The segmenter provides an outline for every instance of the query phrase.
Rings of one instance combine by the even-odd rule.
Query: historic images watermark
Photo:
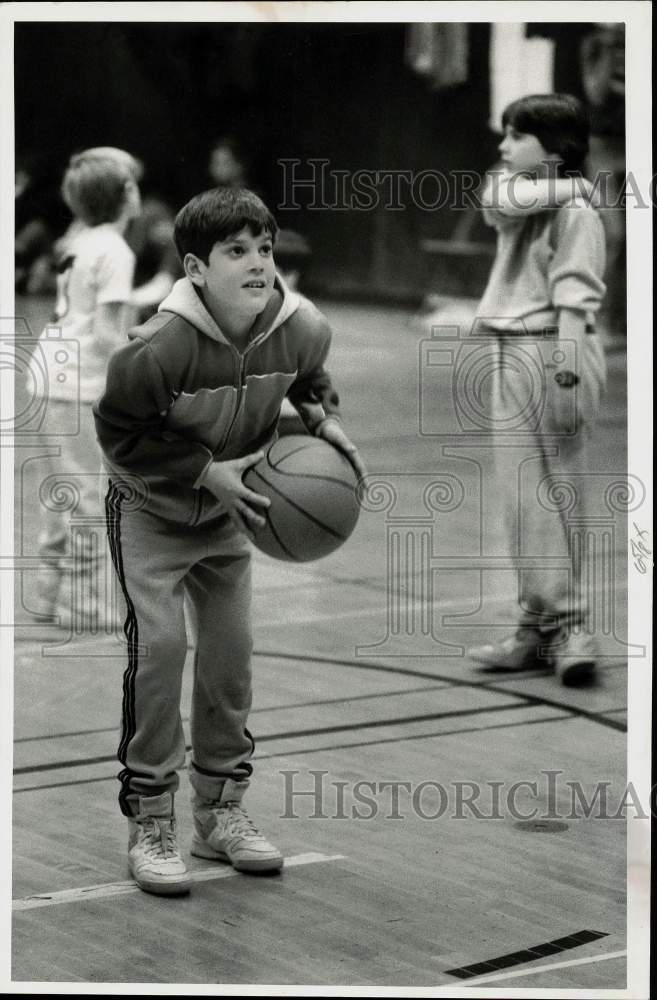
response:
[[[504,188],[505,202],[515,208],[532,209],[532,204],[517,199],[517,187],[523,178],[521,174],[509,177],[503,171],[494,169],[484,174],[471,170],[443,171],[431,168],[420,170],[366,168],[350,170],[332,166],[329,158],[284,158],[276,161],[280,171],[279,197],[276,206],[277,211],[299,210],[344,212],[403,211],[412,208],[430,212],[446,209],[453,211],[502,207],[501,193]],[[656,204],[657,175],[651,179],[649,190],[644,192],[632,171],[626,173],[621,185],[612,171],[599,171],[591,183],[579,175],[572,176],[576,194],[602,210],[648,209]],[[547,180],[550,185],[558,180],[557,164],[550,162]],[[485,187],[487,193],[485,205],[481,194]]]
[[[362,780],[351,781],[334,778],[324,769],[295,770],[286,769],[279,772],[283,780],[283,819],[344,820],[369,820],[382,819],[396,821],[412,818],[435,821],[441,819],[463,820],[570,821],[584,819],[609,820],[646,819],[655,814],[655,788],[651,789],[650,804],[643,803],[631,781],[620,790],[611,780],[599,780],[592,784],[568,778],[558,769],[541,770],[539,776],[512,781],[491,779],[481,782],[466,779],[445,781],[435,779],[389,780]]]

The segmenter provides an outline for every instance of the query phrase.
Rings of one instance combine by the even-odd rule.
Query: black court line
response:
[[[407,676],[444,681],[455,687],[466,687],[491,691],[499,694],[512,695],[528,704],[557,708],[620,732],[627,732],[627,725],[594,712],[563,702],[523,692],[511,691],[494,683],[481,683],[408,668],[392,667],[367,661],[347,661],[313,655],[312,661],[366,670],[377,670]],[[304,660],[308,659],[301,654],[270,651],[260,651],[259,655],[292,660]]]
[[[289,709],[306,708],[337,704],[378,698],[402,696],[407,694],[424,693],[431,691],[443,691],[451,686],[438,682],[435,684],[421,687],[400,689],[352,696],[346,698],[324,699],[263,707],[250,710],[250,716],[260,713],[283,711]],[[62,738],[118,732],[118,726],[111,726],[94,729],[90,729],[18,738],[12,742],[16,745],[26,743],[53,740]],[[190,722],[189,717],[183,717],[182,722]]]
[[[303,655],[290,652],[259,650],[254,655],[279,659],[317,663],[322,663],[420,678],[444,684],[449,687],[466,687],[477,690],[488,690],[499,694],[510,695],[526,705],[542,706],[556,708],[573,716],[584,718],[620,732],[627,732],[627,724],[605,716],[604,714],[591,712],[566,703],[522,692],[510,691],[505,687],[489,682],[477,682],[464,679],[452,678],[430,672],[363,661],[343,660],[315,655],[310,659]],[[114,761],[115,755],[105,756],[39,766],[16,769],[15,774],[30,773],[67,767],[81,766]],[[368,725],[401,724],[390,719],[390,722],[370,723],[342,728],[362,728]],[[258,742],[281,738],[287,738],[295,734],[282,734],[278,736],[259,737]],[[312,731],[299,731],[297,735],[306,735],[335,730],[325,729]],[[472,714],[473,709],[468,712],[464,710],[462,714]]]
[[[361,741],[354,743],[335,744],[318,747],[309,747],[302,751],[295,749],[267,754],[256,755],[258,760],[274,759],[281,757],[296,756],[301,753],[308,754],[338,750],[405,742],[422,739],[443,737],[444,736],[474,733],[525,726],[546,722],[568,721],[574,717],[565,715],[525,720],[519,722],[499,723],[486,726],[464,728],[403,736]]]
[[[256,751],[252,759],[256,761],[312,754],[313,753],[405,742],[414,740],[439,738],[444,736],[476,733],[545,723],[570,721],[574,716],[562,715],[525,720],[520,722],[500,723],[485,726],[464,728],[396,737],[322,746],[288,750],[269,754],[261,754]],[[116,774],[90,778],[25,787],[14,789],[14,794],[91,784],[115,780]],[[187,770],[186,763],[180,770]]]
[[[461,967],[443,971],[445,975],[449,975],[462,980],[497,971],[536,960],[536,959],[559,953],[594,941],[609,935],[610,933],[587,930],[582,931],[516,952],[506,954],[496,958]]]
[[[457,709],[439,713],[432,713],[378,720],[369,720],[334,726],[316,727],[315,728],[263,735],[258,738],[259,743],[349,731],[359,731],[363,729],[401,725],[424,721],[433,721],[444,718],[470,716],[484,713],[522,709],[526,706],[517,702],[511,702],[507,704],[484,706],[468,709]],[[52,761],[44,764],[23,766],[14,769],[13,775],[31,774],[55,770],[87,766],[115,761],[116,754],[59,761]],[[191,744],[185,747],[187,752],[192,749]]]

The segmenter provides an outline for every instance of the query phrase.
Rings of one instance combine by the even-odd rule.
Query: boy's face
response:
[[[559,156],[546,150],[537,137],[529,133],[521,133],[511,125],[506,125],[504,138],[498,147],[504,167],[505,174],[512,175],[522,172],[529,172],[541,174],[547,174],[549,162],[559,162]]]
[[[254,318],[265,308],[273,289],[275,274],[272,237],[266,230],[255,237],[247,226],[224,240],[216,242],[209,256],[207,264],[193,254],[188,254],[185,260],[186,272],[195,285],[202,289],[206,304],[215,317],[224,315],[229,312],[237,316]]]

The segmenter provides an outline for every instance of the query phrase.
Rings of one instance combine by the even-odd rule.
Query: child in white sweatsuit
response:
[[[579,172],[588,148],[588,125],[582,105],[570,95],[532,95],[512,103],[503,114],[504,137],[500,146],[502,176],[490,175],[483,198],[485,219],[498,231],[497,254],[478,312],[478,334],[490,335],[493,362],[492,421],[499,505],[511,553],[522,561],[518,568],[519,628],[505,640],[468,650],[471,658],[488,666],[516,670],[549,663],[565,685],[591,678],[598,655],[587,627],[588,610],[583,571],[586,555],[566,518],[571,503],[577,503],[577,521],[585,520],[581,473],[587,469],[587,442],[598,412],[605,381],[605,354],[594,324],[605,290],[602,278],[605,260],[603,227],[590,198],[591,189]]]

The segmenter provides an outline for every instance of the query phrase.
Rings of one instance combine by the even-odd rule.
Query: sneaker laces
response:
[[[226,815],[226,823],[227,831],[230,835],[250,838],[262,836],[257,828],[244,809],[236,802],[228,802],[215,805],[215,807],[219,813]]]
[[[167,859],[178,854],[177,850],[174,821],[163,817],[149,817],[141,824],[143,832],[142,846],[148,857],[154,860]]]

